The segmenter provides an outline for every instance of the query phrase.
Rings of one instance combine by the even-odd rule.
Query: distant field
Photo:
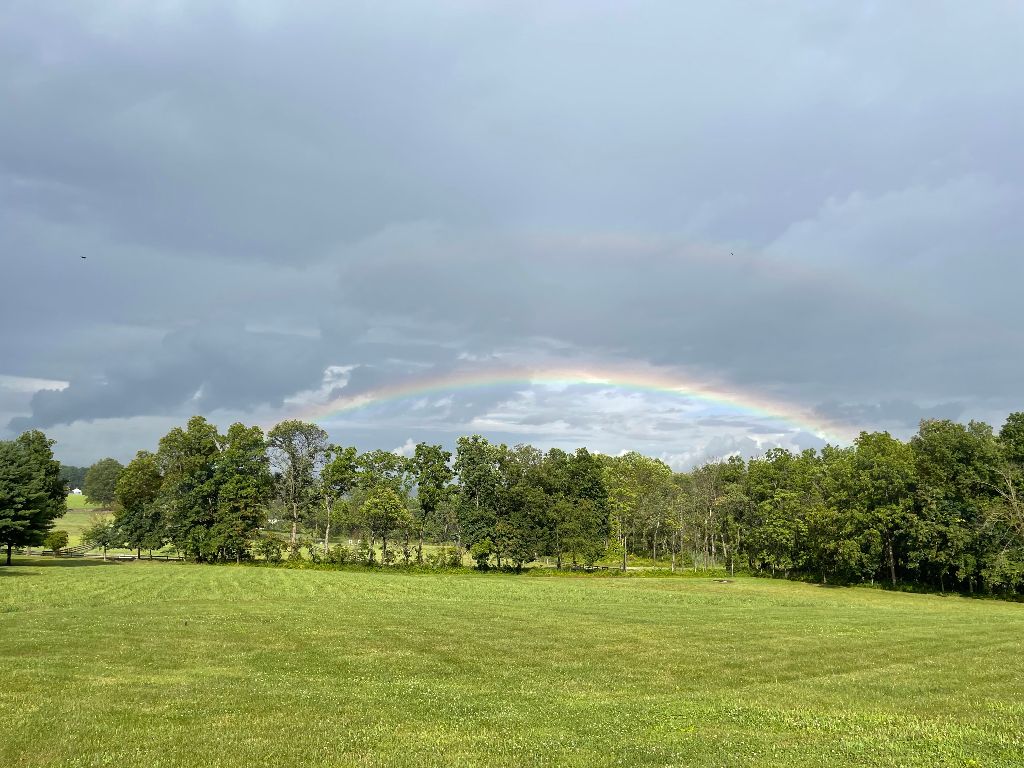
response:
[[[70,508],[65,515],[55,521],[54,528],[67,531],[69,535],[69,546],[79,545],[82,531],[98,516],[106,516],[112,513],[93,507],[85,507],[83,508]]]
[[[68,494],[67,499],[67,506],[69,510],[94,509],[99,508],[99,506],[88,501],[88,500],[84,495],[76,494]]]
[[[703,579],[513,577],[505,575],[417,575],[170,564],[25,561],[0,571],[0,670],[0,765],[293,766],[359,765],[596,766],[1021,766],[1024,757],[1024,605],[748,579],[725,584]]]

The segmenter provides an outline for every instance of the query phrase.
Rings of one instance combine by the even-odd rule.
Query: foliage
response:
[[[467,551],[479,567],[518,571],[540,562],[557,568],[615,564],[624,572],[635,568],[759,574],[818,580],[832,584],[877,583],[1006,595],[1024,590],[1024,414],[1013,413],[997,434],[989,425],[926,419],[908,442],[884,432],[863,433],[851,444],[795,453],[778,447],[747,461],[736,455],[682,472],[633,451],[616,457],[491,442],[479,435],[458,438],[454,457],[440,445],[420,443],[411,458],[393,452],[333,446],[320,426],[293,420],[276,425],[265,439],[260,429],[234,423],[224,435],[200,416],[162,437],[157,453],[140,452],[115,483],[117,536],[137,549],[170,542],[188,557],[203,561],[242,560],[266,545],[254,544],[281,520],[292,528],[286,552],[292,563],[461,564]],[[64,506],[59,468],[43,433],[29,433],[0,447],[0,540],[12,547],[40,541]],[[442,547],[448,555],[429,555],[428,547]]]
[[[282,561],[282,554],[284,547],[283,543],[278,539],[272,536],[261,536],[255,540],[252,546],[256,554],[263,559],[269,562],[276,563]]]
[[[76,488],[80,490],[83,488],[88,467],[79,467],[61,463],[59,477],[63,482],[68,492]]]
[[[486,571],[489,567],[489,561],[495,549],[494,544],[489,537],[485,537],[473,543],[469,550],[470,557],[474,560],[478,569]]]
[[[124,469],[117,481],[115,488],[115,520],[125,543],[138,550],[159,548],[164,543],[166,523],[162,507],[158,502],[164,481],[158,457],[147,451],[139,451],[135,458]]]
[[[289,515],[291,523],[290,547],[294,550],[298,545],[298,526],[316,503],[318,483],[317,478],[329,454],[328,434],[317,425],[297,420],[286,420],[273,427],[267,435],[267,448],[278,497]]]
[[[90,467],[86,473],[82,489],[87,498],[92,502],[107,508],[111,506],[115,499],[115,491],[117,482],[124,467],[115,459],[107,457],[98,461]]]
[[[81,535],[82,543],[92,548],[102,548],[104,560],[106,558],[108,548],[120,546],[124,541],[120,526],[113,520],[108,517],[96,516],[88,527],[84,529]]]
[[[23,433],[13,441],[0,441],[0,544],[7,546],[6,563],[10,565],[12,548],[41,544],[57,518],[66,512],[66,494],[64,484],[60,477],[60,464],[52,458],[52,442],[41,431],[34,430]]]
[[[52,530],[46,536],[44,540],[44,544],[48,549],[52,550],[55,555],[67,547],[69,540],[69,536],[67,532],[63,530]]]
[[[388,484],[382,484],[372,488],[362,506],[362,514],[366,525],[372,535],[380,537],[382,541],[382,560],[385,565],[393,563],[393,552],[389,552],[387,542],[389,537],[395,529],[407,522],[408,518],[408,511],[401,497],[394,487]]]

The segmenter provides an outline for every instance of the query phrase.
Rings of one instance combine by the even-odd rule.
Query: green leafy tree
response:
[[[271,496],[273,480],[271,476],[264,435],[258,426],[249,427],[235,422],[228,430],[222,442],[222,448],[218,457],[214,480],[217,486],[217,506],[216,519],[211,530],[211,538],[221,557],[233,556],[239,562],[265,518],[265,512]]]
[[[116,494],[116,484],[124,468],[122,464],[113,458],[105,458],[98,461],[89,468],[85,476],[83,490],[89,500],[104,507],[108,508],[114,503]]]
[[[484,437],[475,435],[458,439],[454,468],[459,480],[455,512],[458,518],[458,527],[466,545],[471,548],[473,544],[485,538],[492,539],[497,521],[497,509],[499,490],[498,458],[504,446],[494,446]],[[458,547],[463,541],[456,541]]]
[[[1006,590],[1019,589],[1024,583],[1024,412],[1011,413],[998,435],[998,456],[992,476],[987,485],[992,495],[985,509],[982,536],[987,544],[982,573],[986,582],[994,588]]]
[[[6,565],[10,565],[13,547],[40,545],[57,518],[66,512],[66,490],[60,475],[60,464],[53,459],[52,448],[53,442],[37,429],[23,433],[16,440],[0,442],[0,542],[7,547]]]
[[[403,499],[408,497],[415,483],[412,460],[407,457],[388,451],[377,449],[358,455],[357,462],[359,473],[359,484],[367,491],[383,486],[390,487]]]
[[[363,515],[367,526],[373,535],[382,538],[382,561],[386,563],[388,550],[387,542],[390,535],[395,529],[407,522],[408,516],[408,511],[399,493],[391,486],[382,484],[377,486],[369,492],[362,506]]]
[[[550,449],[544,458],[540,474],[541,484],[548,497],[547,517],[545,521],[544,553],[555,556],[557,568],[561,568],[565,557],[569,558],[574,566],[582,563],[589,565],[599,559],[606,547],[608,531],[607,493],[603,478],[604,468],[600,458],[591,454],[585,449],[578,449],[575,454],[569,454],[559,449]]]
[[[905,532],[910,528],[916,489],[916,472],[914,454],[910,446],[894,438],[886,432],[876,433],[862,432],[855,442],[851,476],[852,487],[846,496],[852,509],[861,520],[863,535],[864,570],[869,573],[877,569],[874,553],[879,546],[887,566],[891,584],[895,587],[897,579],[897,553],[902,551],[905,541]]]
[[[976,422],[965,425],[946,420],[924,420],[910,443],[915,458],[917,511],[912,529],[908,533],[908,564],[919,580],[945,589],[950,580],[964,583],[972,591],[986,559],[985,540],[978,533],[983,530],[986,510],[992,497],[992,488],[999,459],[998,447],[990,426]]]
[[[169,538],[176,548],[187,556],[202,560],[212,559],[217,553],[217,544],[211,536],[211,530],[217,521],[219,502],[217,468],[221,439],[216,427],[201,416],[194,416],[189,420],[185,429],[174,428],[160,440],[157,458],[163,478],[159,503],[163,506]]]
[[[438,511],[452,493],[451,482],[455,474],[450,466],[451,454],[440,446],[422,442],[416,445],[413,461],[418,503],[415,509],[414,523],[418,536],[418,541],[416,557],[418,563],[423,563],[423,545],[424,529],[437,520]]]
[[[155,549],[163,545],[165,532],[165,523],[159,502],[163,479],[158,456],[148,451],[140,451],[119,476],[115,488],[115,521],[125,542],[137,552],[140,558],[142,548]]]
[[[613,529],[619,541],[623,572],[627,569],[630,543],[642,526],[655,515],[660,515],[670,504],[674,489],[671,469],[661,461],[644,456],[636,452],[630,452],[610,460],[605,470],[604,480],[608,491],[608,499]]]
[[[290,518],[291,524],[290,549],[296,551],[298,526],[316,501],[318,488],[318,477],[328,455],[328,435],[322,428],[314,424],[297,420],[286,420],[273,427],[267,435],[268,451],[278,496]]]
[[[356,447],[329,446],[327,458],[319,479],[319,493],[324,513],[324,552],[329,551],[331,527],[336,505],[355,489],[359,479]]]
[[[768,569],[774,574],[780,570],[785,575],[806,565],[808,515],[822,506],[820,492],[816,484],[817,460],[812,451],[797,455],[783,449],[771,449],[760,459],[751,460],[748,465],[745,493],[750,503],[749,533],[746,539],[746,549],[753,564],[757,569]]]
[[[116,522],[108,517],[95,517],[89,526],[84,529],[81,537],[82,543],[92,548],[101,548],[104,561],[106,560],[108,548],[120,546],[125,540]]]

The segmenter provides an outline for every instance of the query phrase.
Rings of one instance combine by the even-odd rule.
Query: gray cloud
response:
[[[299,394],[317,391],[329,366],[351,366],[346,394],[505,364],[655,366],[686,376],[713,379],[752,398],[787,402],[854,427],[908,429],[923,415],[985,416],[1018,408],[1024,365],[1020,301],[1024,155],[1017,148],[1024,121],[1019,44],[1024,9],[1004,5],[808,3],[762,10],[731,1],[698,8],[670,2],[484,5],[410,2],[387,13],[348,3],[181,3],[133,8],[86,2],[58,10],[18,3],[0,15],[0,97],[9,107],[0,132],[0,375],[67,380],[66,390],[0,395],[7,432],[40,425],[96,456],[149,440],[155,427],[194,411],[256,420],[288,414]],[[814,442],[753,417],[686,410],[648,393],[624,414],[605,401],[517,387],[491,387],[421,404],[416,398],[379,405],[338,425],[366,445],[388,448],[477,426],[504,438],[586,442],[612,452],[637,445],[682,464],[719,451]]]

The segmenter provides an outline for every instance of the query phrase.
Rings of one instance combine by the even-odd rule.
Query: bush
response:
[[[374,552],[371,550],[367,541],[363,538],[359,539],[356,551],[358,562],[370,565],[373,565],[375,557],[374,556]]]
[[[306,545],[306,552],[310,561],[315,564],[320,564],[323,560],[320,547],[316,543],[312,542]]]
[[[44,545],[53,551],[55,556],[68,545],[69,537],[67,532],[63,530],[52,530],[46,537],[44,541]]]
[[[481,570],[487,570],[489,567],[489,559],[494,549],[494,545],[491,539],[487,537],[473,544],[469,551],[470,555],[476,563],[476,567]]]
[[[345,565],[352,561],[353,555],[352,551],[347,546],[341,545],[337,545],[329,551],[328,561],[338,565]]]
[[[431,568],[440,569],[446,567],[448,558],[446,549],[442,549],[434,553],[428,553],[424,558],[427,566]]]
[[[282,558],[283,545],[281,541],[273,537],[265,536],[256,541],[253,548],[257,554],[269,562],[277,563],[281,562]]]

